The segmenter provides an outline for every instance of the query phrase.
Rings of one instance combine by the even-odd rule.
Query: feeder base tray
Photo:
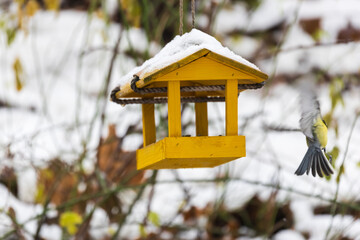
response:
[[[203,137],[167,137],[142,149],[137,150],[137,169],[166,169],[189,168],[207,168],[214,167],[239,158],[246,156],[245,141],[245,136],[205,136]]]

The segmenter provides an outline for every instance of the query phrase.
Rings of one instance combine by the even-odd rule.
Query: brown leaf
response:
[[[75,174],[68,173],[70,174],[67,174],[60,180],[52,197],[51,200],[54,204],[59,205],[63,203],[67,200],[71,198],[73,198],[77,196],[77,178]]]
[[[302,19],[300,20],[300,24],[301,28],[311,36],[314,40],[318,41],[319,39],[318,33],[320,32],[321,28],[321,19],[319,18],[312,18],[308,19]]]
[[[75,240],[90,240],[92,239],[89,232],[90,227],[90,223],[92,219],[93,211],[82,223],[79,227],[77,232],[75,236]]]
[[[241,227],[246,227],[254,230],[255,234],[262,235],[266,234],[270,237],[279,231],[285,229],[291,229],[294,224],[293,216],[289,204],[278,205],[276,201],[276,191],[267,199],[263,200],[256,196],[252,198],[243,206],[241,208],[230,211],[223,205],[219,206],[216,210],[209,213],[209,220],[207,228],[207,234],[212,238],[220,239],[230,233],[232,238],[239,238],[239,233],[237,230]]]
[[[190,208],[182,213],[183,217],[185,222],[192,222],[197,220],[197,219],[201,214],[201,210],[198,208],[194,206],[191,206]]]
[[[120,218],[124,217],[122,215],[121,203],[120,199],[115,195],[117,194],[113,194],[111,195],[99,206],[105,210],[109,218],[110,222],[118,222]]]
[[[17,222],[16,218],[16,214],[15,210],[11,207],[10,206],[7,213],[10,218],[11,219],[14,230],[15,230],[14,233],[7,238],[5,239],[14,239],[25,240],[25,238],[22,232],[22,230],[18,223]]]
[[[16,214],[15,210],[11,207],[9,207],[8,211],[7,215],[8,213],[8,215],[12,220],[13,221],[17,220],[16,219]]]
[[[50,201],[57,206],[62,204],[70,199],[80,196],[77,187],[79,183],[78,177],[75,173],[71,172],[69,168],[65,163],[58,159],[54,159],[49,163],[48,167],[40,170],[38,174],[38,190],[36,198],[36,202],[42,203],[48,198],[50,198]],[[85,210],[86,203],[82,202],[76,205],[71,209],[76,212],[81,213]]]
[[[340,31],[339,32],[337,38],[338,42],[347,42],[356,41],[360,41],[360,29],[353,27],[354,26],[350,23],[349,23],[346,28],[345,28]]]
[[[320,28],[321,19],[319,18],[312,18],[308,19],[301,19],[300,21],[300,25],[302,29],[306,32],[311,35],[314,35],[321,27]]]
[[[356,219],[360,218],[360,211],[359,211],[355,209],[344,207],[338,207],[337,209],[336,207],[334,214],[337,215],[350,215],[354,217]],[[331,215],[333,210],[332,205],[323,205],[315,207],[313,211],[314,215]],[[357,206],[355,205],[360,205],[360,201],[354,201],[356,202],[351,202],[352,205]]]
[[[107,180],[112,183],[127,183],[131,185],[138,184],[143,182],[144,171],[138,171],[136,167],[136,152],[134,151],[126,152],[121,149],[121,145],[122,139],[117,137],[116,132],[115,125],[109,125],[109,133],[106,139],[101,142],[98,153],[98,166],[101,171],[105,172]]]
[[[11,193],[16,197],[18,196],[17,175],[16,177],[16,175],[14,169],[9,167],[5,167],[1,170],[0,175],[0,183],[6,186]]]

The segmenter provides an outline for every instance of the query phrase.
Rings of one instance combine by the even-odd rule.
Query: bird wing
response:
[[[312,128],[316,120],[320,115],[320,106],[316,96],[314,83],[309,81],[305,81],[300,86],[301,90],[300,99],[301,112],[300,127],[303,133],[309,138],[313,139],[314,137],[312,132]]]

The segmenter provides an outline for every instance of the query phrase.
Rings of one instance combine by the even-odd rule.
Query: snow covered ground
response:
[[[128,125],[141,119],[141,111],[139,106],[122,107],[113,103],[107,103],[104,129],[99,129],[101,105],[96,98],[103,87],[112,52],[102,46],[113,47],[120,29],[115,23],[108,26],[95,17],[90,18],[83,12],[65,11],[58,14],[40,11],[29,21],[29,33],[20,32],[11,46],[7,46],[4,32],[0,30],[0,100],[14,107],[0,109],[0,168],[9,165],[14,166],[19,174],[19,201],[0,184],[0,209],[6,211],[11,207],[15,210],[19,223],[25,222],[33,216],[41,212],[41,206],[32,204],[36,190],[36,174],[32,166],[40,166],[57,156],[68,162],[73,162],[82,150],[83,143],[87,142],[88,154],[85,160],[86,171],[92,172],[99,135],[107,136],[107,124],[116,123],[119,136],[123,134]],[[276,125],[297,128],[299,117],[297,85],[274,84],[270,89],[244,91],[239,98],[239,132],[247,137],[247,157],[213,169],[199,169],[177,170],[182,180],[211,179],[229,170],[231,177],[241,179],[226,184],[225,202],[229,209],[237,208],[256,193],[265,199],[272,191],[267,187],[246,183],[246,181],[258,181],[262,183],[278,184],[295,192],[280,191],[279,201],[290,199],[296,222],[295,229],[278,233],[275,239],[304,239],[298,232],[309,232],[312,239],[323,239],[331,220],[331,215],[313,215],[313,206],[326,203],[294,193],[298,191],[329,199],[334,198],[337,186],[334,176],[330,181],[310,176],[297,177],[293,174],[306,151],[305,137],[300,132],[277,132],[264,130],[264,125]],[[336,163],[336,170],[345,160],[345,173],[341,179],[338,199],[351,202],[360,200],[360,181],[358,177],[360,172],[360,120],[356,124],[348,146],[347,142],[356,112],[360,112],[360,87],[353,87],[344,93],[344,106],[336,107],[334,115],[339,124],[339,135],[329,128],[328,150],[338,145],[340,154]],[[267,73],[305,73],[315,65],[332,73],[345,74],[358,72],[360,68],[360,44],[352,43],[335,46],[297,50],[281,53],[278,58],[257,63],[260,69]],[[339,21],[326,18],[323,23],[331,42],[335,39],[335,32],[345,19],[359,26],[358,1],[346,1],[344,5],[336,1],[318,1],[316,9],[306,1],[276,1],[276,6],[269,0],[253,13],[249,23],[241,28],[256,29],[284,18],[289,21],[297,4],[301,5],[298,15],[324,13],[324,17],[336,15]],[[165,222],[175,214],[183,199],[181,188],[173,183],[157,184],[151,208]],[[225,187],[214,183],[186,183],[192,197],[192,204],[202,207],[220,197]],[[148,47],[153,56],[161,47],[146,41],[145,33],[138,29],[130,29],[121,40],[120,48],[122,52],[132,46],[142,52]],[[345,231],[345,235],[355,239],[360,237],[360,221],[347,216],[336,215],[334,220],[332,232]],[[211,120],[210,135],[224,134],[224,104],[209,104],[209,115]],[[283,45],[283,49],[314,44],[313,40],[295,24]],[[136,63],[122,54],[118,55],[112,78],[112,86],[124,75],[135,67]],[[108,235],[110,227],[105,212],[98,209],[92,222],[94,236]],[[330,112],[329,85],[321,85],[317,90],[323,114]],[[15,86],[13,64],[16,58],[21,61],[24,73],[23,90],[17,91]],[[145,197],[136,207],[129,221],[133,222],[142,221],[146,210],[147,201]],[[238,53],[249,51],[248,46],[258,46],[252,42],[244,40],[239,42],[227,41],[228,47]],[[60,239],[60,228],[53,226],[42,229],[41,235],[48,239]],[[11,228],[9,218],[0,210],[0,235]],[[176,179],[170,170],[159,171],[158,181],[170,181]],[[125,236],[135,236],[139,234],[137,225],[129,225],[121,232]],[[134,142],[141,143],[141,136],[125,139],[125,149],[134,150]],[[25,226],[31,234],[36,231],[36,221],[29,221]],[[214,27],[217,32],[226,31],[220,12],[220,26]],[[303,66],[301,58],[311,59]],[[270,4],[277,11],[269,11]],[[329,6],[322,12],[324,4]]]

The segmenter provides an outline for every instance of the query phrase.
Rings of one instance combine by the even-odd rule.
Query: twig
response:
[[[297,194],[302,196],[320,200],[336,205],[343,207],[352,209],[360,211],[360,204],[353,204],[345,202],[339,202],[334,199],[324,197],[320,194],[316,195],[308,193],[293,189],[294,188],[283,187],[280,185],[251,180],[240,178],[226,178],[204,179],[194,179],[182,180],[182,182],[187,183],[207,183],[211,184],[216,183],[227,181],[239,181],[247,184],[256,185],[283,191]],[[55,210],[61,210],[67,207],[69,207],[84,201],[88,201],[88,200],[101,197],[105,197],[111,194],[117,193],[123,190],[140,188],[140,189],[134,201],[130,207],[128,213],[131,213],[133,206],[140,198],[145,188],[151,181],[150,179],[146,182],[141,184],[128,186],[119,185],[111,189],[93,194],[85,195],[78,198],[69,200],[58,206]],[[154,185],[155,184],[176,184],[180,183],[176,180],[170,180],[168,181],[155,181]],[[27,223],[36,219],[38,219],[43,215],[41,213],[37,215],[18,225],[23,226]],[[123,225],[126,219],[125,215],[125,219],[120,219],[119,224]],[[47,207],[46,211],[49,210]],[[119,225],[121,229],[122,226]],[[10,231],[13,232],[13,230]]]
[[[60,182],[65,173],[65,171],[62,171],[56,178],[54,184],[52,184],[51,188],[47,197],[45,201],[44,206],[42,213],[38,215],[38,224],[34,237],[35,240],[40,239],[41,239],[40,234],[41,229],[46,219],[46,214],[49,209],[48,208],[54,193],[56,192],[58,185]]]
[[[100,93],[100,97],[103,97],[103,105],[101,109],[100,120],[101,120],[100,124],[99,133],[99,138],[98,149],[101,145],[101,136],[102,128],[104,124],[105,118],[105,113],[108,101],[108,97],[109,92],[108,90],[112,74],[113,70],[113,68],[118,52],[120,43],[122,36],[122,34],[121,29],[116,43],[114,47],[112,56],[108,71],[107,77],[106,78],[105,85],[102,92]]]
[[[181,214],[187,206],[190,201],[191,196],[189,192],[189,189],[185,186],[184,182],[180,177],[177,171],[178,170],[174,170],[172,171],[175,176],[176,180],[180,185],[182,189],[185,196],[184,198],[185,204],[182,205],[178,210],[174,217],[166,223],[162,225],[164,226],[162,227],[170,226],[177,217],[177,216]],[[163,229],[162,229],[159,235],[160,235]]]
[[[335,42],[323,43],[317,43],[310,45],[302,45],[294,47],[284,49],[280,49],[280,48],[270,52],[272,54],[276,54],[283,53],[300,50],[305,50],[314,48],[325,47],[341,45],[350,44],[355,44],[360,43],[359,41],[355,40],[350,41],[346,40],[339,40]],[[266,54],[260,54],[259,58],[261,59]]]
[[[324,197],[320,194],[316,195],[309,193],[304,192],[290,188],[282,187],[281,185],[251,180],[241,178],[237,178],[233,177],[229,178],[225,177],[226,178],[204,179],[192,179],[182,180],[183,183],[217,183],[227,181],[240,181],[249,184],[253,185],[257,185],[270,188],[277,189],[288,192],[293,193],[307,197],[313,198],[332,203],[349,208],[355,209],[356,210],[360,210],[360,205],[341,202],[333,199]],[[149,181],[141,184],[128,186],[123,185],[119,185],[106,191],[96,193],[82,196],[75,199],[72,199],[58,206],[56,210],[60,210],[87,200],[93,199],[106,196],[112,194],[120,192],[127,189],[131,189],[142,188],[148,185]],[[166,181],[155,181],[155,184],[176,184],[180,183],[176,180],[170,180]]]
[[[154,178],[152,179],[153,181],[149,184],[151,184],[151,188],[150,192],[149,197],[147,208],[147,213],[144,218],[143,223],[144,227],[145,226],[147,225],[147,221],[149,214],[151,210],[151,205],[153,198],[155,190],[155,183],[158,171],[159,170],[154,170],[153,174],[155,174]]]
[[[348,137],[346,146],[342,163],[340,167],[340,170],[338,174],[338,180],[335,194],[333,202],[336,203],[337,201],[339,191],[340,187],[341,177],[343,173],[342,170],[343,168],[344,170],[344,166],[348,151],[352,135],[357,121],[360,115],[358,112],[351,126],[350,132]],[[329,235],[333,225],[333,222],[337,207],[337,204],[333,204],[333,205],[331,208],[331,214],[332,216],[330,224],[327,230],[325,239],[328,239]]]
[[[264,124],[263,123],[263,128],[266,130],[270,131],[283,132],[301,132],[301,129],[297,128],[292,128],[279,125],[274,125],[268,124],[270,125]]]
[[[130,206],[126,214],[122,215],[118,223],[118,227],[111,239],[113,240],[117,239],[117,237],[119,234],[127,218],[132,212],[132,210],[135,205],[141,197],[148,183],[154,183],[157,175],[157,171],[154,171],[152,177],[148,180],[146,184],[142,185],[142,186],[138,192],[138,193]]]
[[[104,46],[97,46],[99,47],[95,47],[89,48],[87,49],[82,51],[80,54],[80,56],[82,56],[98,51],[109,51],[114,52],[114,47]],[[122,53],[119,51],[115,53],[120,54]]]

